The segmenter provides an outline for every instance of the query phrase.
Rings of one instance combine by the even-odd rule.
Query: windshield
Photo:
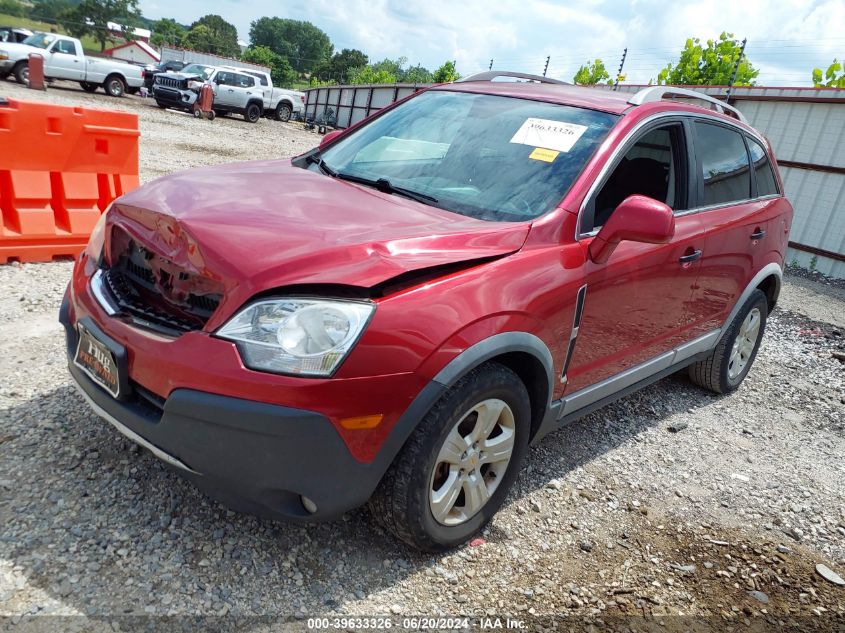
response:
[[[180,73],[188,75],[200,75],[204,80],[208,80],[214,69],[213,67],[197,64],[190,64],[181,69]]]
[[[45,49],[57,38],[53,35],[42,33],[36,33],[23,40],[23,44],[39,48]]]
[[[325,167],[342,177],[347,176],[374,181],[387,180],[393,188],[400,187],[431,198],[430,204],[479,219],[502,221],[521,221],[535,218],[551,210],[563,197],[617,119],[615,115],[575,107],[507,97],[430,90],[386,113],[336,143],[322,154]]]

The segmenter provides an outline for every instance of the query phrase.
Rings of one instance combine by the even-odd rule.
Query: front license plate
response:
[[[113,352],[82,325],[78,323],[78,344],[74,360],[75,365],[81,369],[93,380],[105,389],[115,398],[119,397],[120,387],[120,379],[117,360]]]

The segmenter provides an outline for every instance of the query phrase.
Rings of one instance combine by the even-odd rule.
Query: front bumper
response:
[[[10,59],[0,60],[0,72],[7,73],[11,71],[14,66],[16,62]]]
[[[181,90],[153,85],[153,95],[156,100],[170,107],[174,108],[190,110],[198,97],[197,93],[189,90]]]
[[[69,369],[72,379],[93,410],[131,440],[143,446],[215,499],[235,510],[272,518],[300,521],[328,520],[365,503],[382,476],[376,464],[363,464],[355,460],[329,420],[319,413],[186,389],[177,389],[159,406],[148,396],[132,393],[124,400],[116,400],[81,371],[73,362],[77,340],[76,328],[70,321],[66,297],[59,318],[65,328]],[[316,504],[316,513],[306,510],[302,502],[303,495]]]

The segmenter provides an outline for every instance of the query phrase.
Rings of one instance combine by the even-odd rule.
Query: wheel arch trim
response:
[[[547,377],[549,391],[551,395],[554,384],[554,370],[552,354],[544,342],[536,336],[527,332],[512,331],[493,335],[474,344],[459,354],[437,373],[432,380],[446,387],[450,387],[473,369],[486,361],[508,353],[521,352],[534,356],[544,367]]]
[[[772,262],[763,267],[752,279],[738,298],[720,330],[720,335],[725,333],[745,303],[754,291],[768,278],[774,276],[777,281],[777,289],[774,296],[778,295],[782,282],[783,271],[781,267],[778,263]]]

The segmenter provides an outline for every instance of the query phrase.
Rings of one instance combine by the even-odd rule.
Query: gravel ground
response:
[[[428,556],[409,551],[382,533],[361,509],[332,524],[293,526],[236,514],[212,502],[95,416],[71,387],[66,371],[62,333],[55,317],[72,264],[62,262],[0,266],[0,534],[0,611],[21,629],[35,621],[27,615],[80,614],[105,620],[62,619],[56,627],[113,630],[146,620],[137,616],[177,616],[171,627],[191,616],[227,615],[217,626],[239,617],[338,615],[425,615],[512,616],[531,629],[554,624],[575,627],[592,620],[606,628],[627,628],[635,615],[644,623],[667,624],[666,616],[694,616],[717,631],[742,623],[829,630],[845,625],[845,589],[823,579],[815,569],[820,562],[845,577],[845,335],[842,322],[845,304],[841,288],[805,277],[787,276],[780,308],[771,315],[764,343],[748,378],[736,394],[723,398],[696,388],[681,375],[672,376],[568,426],[534,449],[510,499],[478,541],[444,556]],[[40,99],[131,109],[141,116],[142,179],[203,163],[291,154],[313,146],[316,136],[267,119],[253,126],[235,119],[206,122],[151,107],[139,99],[114,99],[54,88]],[[11,83],[0,81],[0,94],[30,96]],[[166,139],[178,132],[186,141],[173,147]],[[254,630],[264,630],[265,620],[247,620]]]

